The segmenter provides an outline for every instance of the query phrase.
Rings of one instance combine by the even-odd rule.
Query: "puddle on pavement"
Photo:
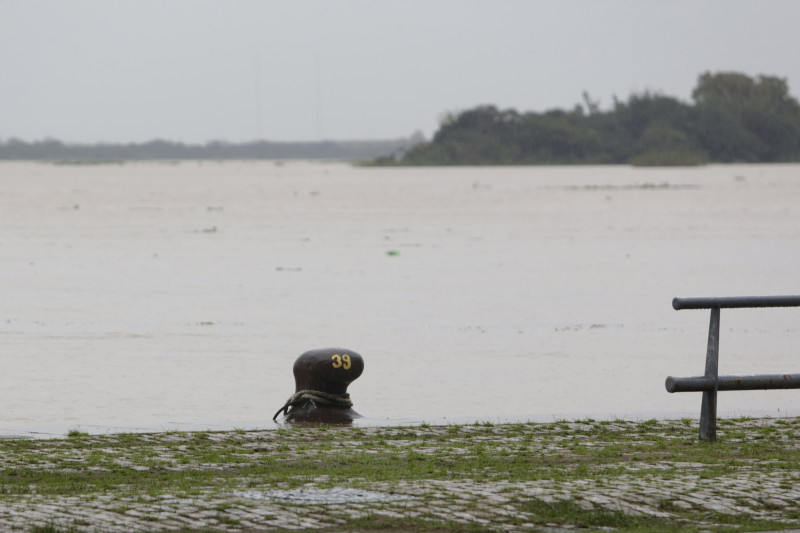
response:
[[[412,499],[411,496],[348,488],[333,488],[329,489],[303,489],[281,490],[251,491],[235,491],[234,496],[256,500],[270,500],[303,505],[378,502],[386,502]]]

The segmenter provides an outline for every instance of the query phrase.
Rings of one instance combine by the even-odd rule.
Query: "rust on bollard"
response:
[[[340,348],[327,348],[307,351],[297,358],[293,366],[296,388],[295,392],[275,414],[274,421],[282,411],[285,415],[284,421],[302,423],[348,424],[361,416],[353,409],[347,387],[362,374],[364,367],[363,357],[352,350]]]

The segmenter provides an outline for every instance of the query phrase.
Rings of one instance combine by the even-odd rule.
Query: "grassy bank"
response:
[[[720,422],[717,444],[698,443],[696,421],[586,421],[534,424],[353,428],[291,428],[267,431],[142,434],[91,436],[75,432],[60,440],[0,440],[0,529],[20,528],[38,531],[114,531],[179,529],[210,531],[305,530],[439,530],[472,531],[579,527],[645,531],[674,530],[766,530],[800,526],[800,419],[742,419]],[[315,504],[297,500],[298,495],[319,499]],[[336,494],[340,501],[326,503],[325,494]]]

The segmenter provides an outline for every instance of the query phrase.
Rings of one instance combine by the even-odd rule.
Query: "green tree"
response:
[[[790,95],[787,82],[780,78],[768,76],[751,77],[737,73],[700,74],[693,93],[694,105],[650,91],[631,95],[625,103],[615,99],[614,108],[608,112],[601,111],[598,103],[583,92],[588,114],[579,104],[571,111],[554,110],[543,113],[519,113],[514,110],[500,110],[494,106],[482,106],[459,113],[447,113],[431,142],[420,144],[408,151],[400,164],[505,164],[624,163],[654,165],[675,165],[702,164],[708,161],[733,162],[800,161],[800,104]]]
[[[713,74],[707,72],[699,76],[698,83],[692,94],[697,106],[697,119],[696,128],[702,142],[714,159],[722,161],[766,161],[797,160],[800,147],[800,103],[789,94],[788,83],[784,79],[768,76],[749,77],[743,74],[730,72]]]

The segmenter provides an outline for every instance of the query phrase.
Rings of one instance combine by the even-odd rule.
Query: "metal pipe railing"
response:
[[[682,378],[668,377],[665,384],[667,391],[671,393],[678,392],[698,392],[715,390],[722,391],[751,390],[786,389],[800,388],[800,374],[773,374],[771,375],[736,376],[718,376],[716,380],[706,377],[696,377]]]
[[[674,310],[691,309],[710,309],[711,311],[704,376],[683,378],[667,377],[665,384],[666,390],[671,393],[678,392],[703,392],[701,411],[699,435],[700,440],[712,442],[716,440],[717,391],[733,390],[800,389],[800,374],[757,375],[753,376],[718,376],[720,308],[800,307],[800,296],[758,296],[751,297],[674,298],[672,302]]]
[[[800,296],[796,295],[788,296],[766,296],[724,297],[686,298],[673,298],[672,305],[675,310],[690,309],[734,308],[755,308],[778,307],[795,307],[800,306]]]

